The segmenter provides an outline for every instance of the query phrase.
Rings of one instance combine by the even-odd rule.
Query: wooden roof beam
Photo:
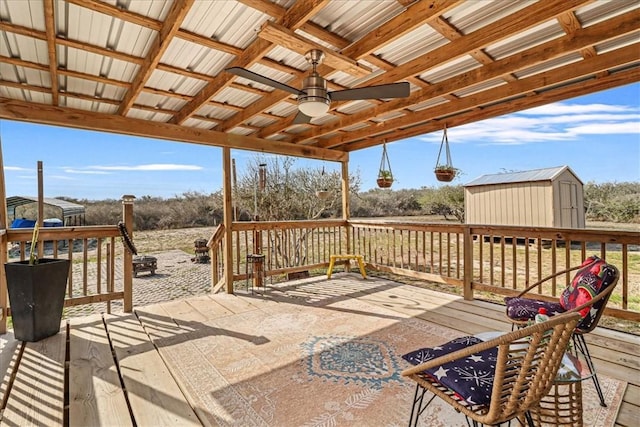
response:
[[[72,3],[85,8],[96,11],[114,18],[138,25],[152,30],[160,32],[164,22],[142,15],[96,0],[65,0],[69,3]],[[237,55],[241,53],[242,49],[212,39],[180,28],[175,35],[179,38],[216,50],[228,53],[233,55]]]
[[[341,48],[345,42],[342,52],[345,56],[359,60],[364,58],[376,49],[395,40],[428,20],[436,17],[459,4],[461,0],[451,1],[433,0],[414,3],[399,15],[381,26],[369,36],[349,45],[349,42],[336,36],[330,42]],[[222,130],[232,128],[290,96],[290,94],[280,91],[274,91],[271,95],[255,103],[240,114],[236,114],[220,126]],[[283,121],[281,128],[274,124],[268,132],[260,132],[265,137],[277,133],[288,127],[293,119]],[[330,33],[312,26],[303,28],[309,31],[311,35],[318,36],[324,34],[323,39],[330,36],[334,37]],[[286,84],[295,87],[300,87],[306,74],[301,73]],[[321,75],[325,76],[335,70],[325,64],[317,69]]]
[[[55,39],[55,44],[58,45],[70,47],[104,56],[136,64],[143,64],[144,58],[117,52],[102,47],[91,45],[78,41],[56,36]],[[5,22],[0,22],[0,31],[5,31],[41,40],[47,41],[47,36],[46,32],[36,30]]]
[[[232,79],[227,75],[220,73],[216,78],[204,87],[192,101],[182,108],[180,112],[173,117],[170,123],[181,124],[221,90],[228,86]],[[300,0],[295,3],[279,21],[279,24],[292,30],[296,29],[326,4],[329,0]],[[272,44],[262,39],[257,38],[228,66],[233,67],[248,67],[257,61],[265,55],[267,51],[271,49]]]
[[[53,0],[44,0],[43,7],[44,5],[44,14],[45,30],[47,42],[47,47],[49,67],[52,101],[52,105],[59,105],[59,93],[58,72],[57,74],[58,65],[55,41],[55,27],[53,5]]]
[[[367,84],[379,84],[402,80],[410,76],[414,76],[430,69],[468,54],[474,51],[488,46],[541,23],[555,18],[559,15],[576,9],[592,0],[548,0],[542,2],[538,2],[522,9],[515,13],[498,20],[478,30],[467,35],[404,64],[371,80]]]
[[[640,42],[585,60],[578,63],[572,63],[562,68],[558,68],[484,91],[453,101],[415,112],[410,115],[395,119],[389,120],[377,127],[380,132],[411,126],[417,123],[475,108],[480,107],[534,91],[539,92],[541,88],[550,87],[581,78],[609,69],[639,62],[637,53],[640,48]],[[338,138],[324,140],[317,145],[326,148],[334,148],[354,140],[364,138],[372,132],[365,129],[353,132],[348,132]]]
[[[321,160],[343,162],[348,161],[348,153],[336,150],[330,150],[316,147],[304,146],[252,137],[224,133],[211,130],[188,128],[178,125],[160,122],[153,122],[116,115],[99,113],[88,111],[26,102],[0,98],[0,118],[11,120],[44,124],[96,131],[100,131],[174,141],[178,141],[202,145],[220,147],[317,159]]]
[[[600,42],[625,35],[638,30],[637,14],[634,10],[585,28],[580,28],[573,33],[546,42],[484,66],[450,78],[440,82],[420,91],[412,93],[409,97],[390,101],[380,106],[354,114],[339,122],[325,124],[320,128],[303,132],[297,135],[294,141],[300,143],[357,123],[367,119],[409,107],[413,105],[469,87],[482,81],[498,78],[561,56],[590,47],[596,41]],[[617,28],[617,32],[613,33],[610,28]]]
[[[392,140],[399,140],[442,130],[444,123],[450,128],[512,113],[545,105],[550,103],[564,100],[568,98],[586,95],[594,92],[618,87],[622,85],[640,81],[640,68],[634,68],[584,81],[577,82],[572,85],[562,86],[547,90],[534,96],[526,96],[503,103],[498,103],[485,107],[473,109],[449,116],[445,119],[436,119],[430,120],[426,123],[401,130],[393,131]],[[377,141],[361,140],[361,141],[345,144],[342,148],[348,152],[368,148],[379,145]]]
[[[319,44],[298,35],[292,31],[280,25],[267,21],[262,27],[258,34],[259,37],[272,43],[279,45],[304,56],[309,50],[316,49],[323,51],[325,55],[323,63],[334,69],[343,71],[357,77],[365,77],[373,71],[369,68],[357,63],[355,60],[326,48]]]
[[[161,58],[178,31],[183,21],[193,4],[194,0],[174,0],[170,10],[164,23],[153,42],[153,43],[132,83],[132,87],[128,90],[124,98],[118,111],[119,115],[125,116],[160,61]]]

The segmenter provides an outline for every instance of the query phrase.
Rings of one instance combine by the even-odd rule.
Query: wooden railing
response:
[[[64,307],[68,309],[75,306],[98,303],[105,303],[107,312],[111,312],[111,302],[115,300],[123,300],[125,296],[122,269],[116,265],[116,251],[122,255],[123,251],[120,241],[120,234],[117,226],[92,226],[90,227],[62,227],[42,228],[39,233],[42,251],[41,257],[49,258],[68,259],[72,262],[67,282]],[[2,238],[4,249],[8,244],[12,246],[7,253],[8,262],[28,259],[33,229],[9,229],[4,231]],[[10,306],[3,311],[10,316]],[[117,283],[116,276],[121,277]]]
[[[519,227],[507,227],[455,224],[434,224],[367,221],[349,221],[354,252],[364,255],[370,268],[426,280],[442,282],[463,287],[464,297],[473,298],[474,294],[480,291],[502,296],[514,295],[531,283],[549,275],[579,264],[589,255],[597,255],[619,268],[621,277],[607,307],[606,314],[625,319],[640,321],[640,232],[581,229],[566,229]],[[538,289],[538,294],[545,298],[557,298],[570,281],[572,274],[567,274],[552,281],[549,287]]]
[[[68,278],[64,306],[68,312],[82,305],[101,303],[105,305],[100,311],[111,312],[113,300],[121,300],[123,312],[131,312],[133,308],[133,291],[132,287],[133,273],[132,253],[125,249],[120,242],[122,236],[118,225],[67,227],[39,227],[37,251],[39,257],[69,259],[71,266]],[[30,243],[34,236],[32,228],[16,229],[0,229],[0,260],[9,262],[29,259]],[[7,331],[7,319],[10,314],[6,279],[3,268],[0,277],[0,335]],[[134,196],[124,195],[122,199],[123,212],[122,223],[131,237],[133,227],[133,206]]]
[[[608,305],[607,314],[620,318],[640,321],[640,232],[581,229],[565,229],[522,227],[506,227],[457,224],[352,220],[347,222],[336,220],[320,221],[270,222],[236,222],[232,224],[233,242],[233,281],[246,279],[246,255],[258,253],[265,255],[265,270],[267,275],[279,275],[327,267],[330,254],[350,252],[364,256],[368,268],[424,280],[458,286],[465,297],[470,299],[482,292],[491,294],[495,299],[516,294],[530,283],[569,267],[577,265],[590,255],[598,255],[619,268],[621,277]],[[542,299],[557,298],[573,276],[568,273],[553,280],[549,286],[536,290]]]
[[[621,277],[608,305],[607,314],[620,318],[640,321],[640,233],[625,231],[562,229],[409,222],[320,220],[316,221],[255,222],[233,222],[230,231],[223,226],[218,227],[208,242],[211,258],[211,275],[215,292],[224,285],[224,246],[226,233],[232,233],[232,281],[244,281],[247,276],[247,254],[265,254],[265,275],[274,276],[327,268],[331,254],[353,253],[363,255],[369,269],[458,286],[466,298],[474,298],[478,292],[486,292],[498,297],[512,295],[541,278],[577,264],[592,254],[598,255],[619,268]],[[89,227],[41,228],[40,237],[49,249],[45,256],[71,259],[73,267],[69,277],[65,307],[69,308],[83,304],[106,303],[108,311],[112,301],[122,299],[126,312],[131,310],[132,255],[122,249],[118,226]],[[2,242],[1,254],[7,256],[8,242],[15,244],[8,261],[27,258],[27,243],[32,237],[32,229],[9,229],[0,231]],[[546,288],[537,289],[542,298],[556,298],[572,277],[568,274],[559,277]],[[7,306],[0,297],[0,334],[6,329]],[[131,225],[131,205],[127,205],[126,222]]]
[[[213,287],[213,291],[214,293],[221,289],[224,284],[224,276],[223,272],[224,268],[224,252],[223,248],[224,242],[224,238],[226,231],[224,224],[220,224],[216,228],[207,243],[207,247],[209,248],[211,271],[211,276]]]
[[[322,221],[251,222],[237,222],[233,223],[234,280],[244,280],[246,276],[246,260],[248,254],[265,254],[265,271],[267,276],[289,274],[328,266],[330,254],[343,252],[348,249],[346,228],[347,222],[339,220],[324,220]]]

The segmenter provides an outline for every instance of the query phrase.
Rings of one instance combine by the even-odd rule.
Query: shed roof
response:
[[[85,206],[63,200],[52,198],[44,198],[43,201],[44,204],[60,208],[62,211],[62,217],[64,218],[71,217],[75,215],[81,215],[85,213]],[[38,197],[22,196],[11,196],[6,199],[8,210],[12,210],[19,206],[27,204],[38,202]]]
[[[539,169],[524,171],[483,175],[465,184],[464,187],[501,184],[525,182],[546,181],[552,181],[566,170],[567,170],[582,183],[575,173],[566,165],[556,167]]]
[[[348,161],[348,152],[452,127],[640,81],[639,1],[546,0],[542,1],[467,0],[423,1],[315,0],[237,0],[220,1],[170,0],[125,1],[107,0],[34,0],[0,2],[0,118],[337,161]],[[305,123],[296,123],[297,101],[311,68],[304,55],[311,49],[321,49],[326,57],[317,72],[327,79],[330,91],[353,89],[349,94],[359,99],[365,86],[408,82],[411,95],[396,99],[374,98],[384,92],[364,91],[375,100],[333,99],[329,113]],[[236,66],[265,77],[251,80],[224,70]]]

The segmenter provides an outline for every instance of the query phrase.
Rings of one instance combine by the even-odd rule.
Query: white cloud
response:
[[[204,169],[200,166],[194,165],[168,164],[148,164],[144,165],[124,166],[91,166],[87,168],[91,170],[106,171],[191,171],[200,170]]]
[[[65,173],[74,174],[82,174],[103,175],[109,175],[110,173],[104,171],[92,170],[82,170],[67,168],[63,170]]]
[[[619,105],[595,104],[581,104],[559,103],[553,103],[520,112],[517,114],[528,115],[549,115],[568,114],[601,113],[613,113],[634,112],[633,108],[629,106]]]
[[[608,134],[640,134],[640,121],[638,122],[614,123],[586,124],[567,129],[576,135],[593,134],[591,135]]]
[[[4,169],[6,171],[27,171],[31,169],[21,167],[13,166],[5,166]]]
[[[498,144],[523,144],[547,141],[574,141],[585,135],[626,134],[636,135],[640,133],[640,108],[621,105],[587,104],[585,105],[575,104],[555,103],[525,111],[453,128],[448,130],[448,138],[450,143],[460,143],[471,142],[489,145]],[[442,137],[442,131],[423,136],[421,139],[428,142],[439,143]]]

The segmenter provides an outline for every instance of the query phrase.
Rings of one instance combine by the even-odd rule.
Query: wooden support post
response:
[[[129,251],[124,249],[123,260],[124,264],[123,268],[124,302],[124,312],[131,312],[133,308],[132,290],[133,276],[133,256]],[[131,195],[122,195],[123,215],[123,221],[129,237],[133,240],[133,207],[135,196]]]
[[[254,263],[253,268],[254,275],[253,280],[253,287],[263,287],[263,274],[256,274],[262,272],[264,268],[264,263],[260,260]],[[254,247],[253,250],[253,254],[259,255],[262,254],[262,236],[261,231],[257,229],[253,231],[253,243]],[[257,221],[260,219],[256,216],[255,220]]]
[[[349,180],[349,176],[348,161],[344,161],[341,163],[342,169],[341,167],[342,199],[342,218],[346,223],[345,229],[346,239],[346,247],[344,252],[348,253],[352,253],[351,246],[351,227],[349,223],[350,215],[349,211],[350,207]]]
[[[473,271],[473,263],[474,259],[473,252],[473,237],[471,234],[471,228],[465,225],[463,235],[463,257],[464,261],[463,278],[463,296],[465,300],[473,300],[473,291],[472,287]]]
[[[223,197],[224,201],[223,210],[223,219],[226,230],[224,242],[224,276],[226,285],[227,293],[233,294],[233,218],[232,193],[231,149],[224,146],[222,159],[223,161]]]
[[[5,272],[5,268],[0,268],[0,334],[6,334],[7,326],[8,298]],[[6,201],[6,194],[4,168],[1,140],[0,138],[0,198],[2,205],[0,208],[0,230],[6,230],[8,227],[8,223]],[[0,236],[0,263],[5,264],[8,260],[8,242],[7,235],[4,231]]]

